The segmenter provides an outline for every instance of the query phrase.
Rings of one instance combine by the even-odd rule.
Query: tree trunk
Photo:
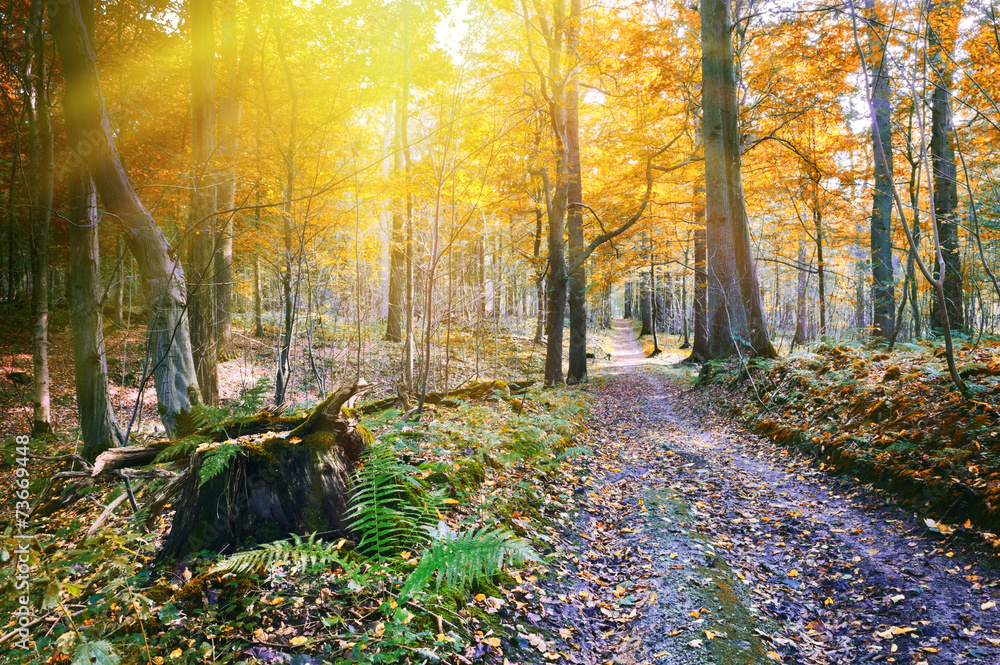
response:
[[[816,246],[817,266],[817,276],[819,308],[819,317],[820,321],[819,330],[820,337],[827,334],[826,300],[825,295],[825,273],[824,248],[824,238],[821,214],[818,209],[814,211],[814,241]]]
[[[934,208],[944,265],[934,262],[934,275],[937,280],[944,271],[943,290],[947,319],[952,329],[963,329],[964,323],[963,284],[959,246],[958,220],[955,213],[958,204],[957,187],[957,174],[952,137],[953,127],[950,103],[952,78],[950,61],[953,49],[954,35],[943,34],[953,19],[946,15],[956,3],[944,0],[928,5],[932,16],[939,14],[939,21],[929,21],[928,34],[934,88],[932,99],[931,157],[934,177]],[[945,324],[940,297],[934,297],[930,319],[933,329],[942,330]],[[934,29],[937,24],[942,23],[939,30]]]
[[[585,249],[583,222],[583,208],[575,204],[583,202],[579,130],[579,68],[572,65],[571,73],[565,91],[566,119],[565,126],[568,181],[568,193],[567,228],[569,245],[568,260],[571,265],[579,265],[569,278],[569,294],[570,326],[567,381],[570,385],[585,381],[587,377],[587,278],[586,261],[579,261]],[[575,58],[578,41],[578,23],[580,19],[581,0],[570,0],[570,10],[566,25],[566,49],[569,56]]]
[[[71,175],[69,242],[70,270],[68,296],[73,336],[73,352],[77,407],[83,444],[82,457],[91,461],[108,448],[124,444],[124,434],[117,420],[110,400],[100,301],[100,276],[96,193],[88,175],[81,170]]]
[[[705,208],[699,205],[696,209],[695,214],[696,227],[694,233],[694,282],[693,314],[694,322],[692,352],[690,358],[696,361],[705,361],[708,357],[707,315],[708,285],[707,262],[707,232],[704,225]],[[700,197],[696,197],[696,201],[700,201]]]
[[[650,274],[643,272],[640,276],[640,307],[641,325],[640,336],[644,336],[652,334],[652,291],[650,283]]]
[[[624,289],[624,314],[623,318],[628,319],[632,319],[632,303],[633,297],[632,290],[633,284],[631,280],[625,282]]]
[[[242,99],[243,85],[248,78],[258,40],[257,24],[260,16],[260,1],[250,1],[242,54],[237,57],[236,10],[231,0],[225,3],[221,16],[221,52],[223,63],[223,89],[218,108],[217,130],[218,146],[216,152],[220,168],[217,186],[217,207],[219,214],[216,218],[217,251],[215,256],[214,293],[216,311],[215,330],[218,357],[224,360],[234,357],[236,352],[232,328],[233,256],[233,221],[236,205],[236,163],[239,145],[238,139],[243,105]]]
[[[148,309],[147,323],[149,334],[148,344],[161,417],[169,437],[176,438],[191,430],[190,411],[200,398],[194,367],[187,316],[184,274],[174,251],[153,218],[139,199],[124,170],[113,140],[92,51],[89,46],[78,0],[69,0],[48,15],[66,80],[66,94],[80,110],[80,136],[71,144],[75,157],[87,165],[105,207],[118,221],[141,273]]]
[[[81,453],[85,459],[92,461],[104,450],[125,443],[124,434],[118,422],[110,399],[102,318],[99,241],[99,221],[95,189],[83,163],[77,163],[69,175],[69,275],[67,292],[73,336],[73,353],[77,408],[83,446]],[[67,134],[71,142],[79,138],[79,113],[70,98],[64,104]],[[89,42],[93,44],[93,3],[81,3],[81,13],[88,32]]]
[[[798,345],[804,344],[807,340],[806,321],[806,315],[808,272],[807,257],[805,244],[800,244],[798,249],[797,260],[798,273],[797,278],[796,301],[796,323],[795,332],[791,344],[791,349]]]
[[[217,202],[213,168],[215,141],[215,100],[213,79],[215,52],[212,0],[190,0],[190,14],[192,37],[192,148],[193,170],[191,200],[189,216],[189,305],[193,357],[203,402],[214,406],[219,400],[218,375],[218,351],[216,343],[216,307],[214,286],[216,249],[213,228]]]
[[[892,257],[891,221],[892,209],[892,180],[891,109],[889,79],[884,57],[885,47],[879,45],[879,38],[873,27],[871,38],[873,53],[873,70],[872,105],[875,111],[875,120],[872,126],[872,145],[879,143],[886,157],[884,169],[882,160],[876,159],[874,173],[875,187],[870,229],[873,314],[873,335],[888,340],[892,335],[894,320],[894,287]],[[872,151],[878,151],[877,145]]]
[[[402,342],[404,281],[405,275],[404,227],[404,205],[403,198],[397,195],[393,202],[392,222],[390,240],[390,258],[388,304],[388,313],[385,337],[387,341]],[[393,173],[398,179],[402,175],[404,168],[402,137],[404,133],[403,124],[407,122],[407,109],[403,108],[405,96],[402,92],[396,102],[393,147]]]
[[[707,358],[726,358],[738,352],[737,339],[749,340],[749,328],[736,265],[736,252],[732,229],[732,192],[729,181],[728,160],[732,158],[728,150],[725,124],[732,120],[726,109],[735,84],[732,68],[732,48],[728,0],[704,0],[701,5],[701,26],[703,93],[703,136],[705,159],[706,222],[708,290],[707,327],[708,337]]]
[[[357,384],[334,391],[304,419],[258,417],[258,422],[247,423],[247,435],[222,444],[239,446],[239,450],[229,461],[224,471],[204,482],[200,476],[210,450],[194,453],[170,531],[160,556],[180,557],[203,549],[221,552],[231,552],[251,545],[314,532],[344,533],[348,525],[345,517],[351,474],[367,444],[356,427],[358,421],[341,408],[361,389]],[[231,435],[241,433],[226,427]]]
[[[42,26],[44,17],[44,1],[33,0],[26,32],[26,40],[30,55],[26,86],[29,130],[30,134],[29,151],[30,182],[28,186],[30,231],[30,249],[32,276],[33,398],[32,435],[51,433],[50,402],[50,384],[48,360],[48,243],[54,180],[54,149],[48,95],[49,80]]]
[[[261,289],[260,260],[259,256],[255,256],[253,264],[253,276],[254,326],[253,335],[259,338],[264,336],[264,331],[262,319],[262,296]]]
[[[279,33],[276,40],[277,49],[283,69],[291,106],[289,137],[284,157],[285,169],[284,203],[281,215],[281,255],[279,261],[279,278],[281,290],[281,301],[283,314],[280,334],[275,377],[275,406],[282,406],[285,402],[291,375],[291,348],[295,317],[295,295],[292,286],[292,248],[294,201],[296,182],[296,134],[298,115],[298,94],[292,71],[285,55],[283,34]]]

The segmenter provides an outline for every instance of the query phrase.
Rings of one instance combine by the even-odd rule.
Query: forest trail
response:
[[[594,451],[584,515],[577,523],[583,539],[578,553],[587,566],[578,576],[594,595],[585,604],[616,606],[617,639],[604,641],[611,631],[590,630],[596,641],[573,662],[596,662],[610,658],[599,645],[604,642],[617,663],[1000,663],[1000,613],[996,557],[970,537],[932,532],[920,517],[887,503],[885,494],[812,468],[804,457],[744,431],[738,424],[706,413],[683,379],[695,371],[646,360],[628,322],[619,320],[611,360],[595,367],[590,386],[597,394],[588,436]],[[563,610],[560,620],[583,639],[581,622],[595,612]]]

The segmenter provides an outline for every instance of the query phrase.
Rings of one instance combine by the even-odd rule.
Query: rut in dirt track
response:
[[[591,384],[598,394],[588,435],[595,452],[589,506],[577,525],[583,538],[602,552],[614,552],[621,564],[601,585],[615,588],[608,602],[631,599],[636,609],[614,643],[614,661],[621,663],[875,663],[1000,663],[1000,607],[991,605],[1000,595],[994,573],[988,569],[995,556],[976,541],[930,532],[920,517],[888,504],[888,496],[849,480],[831,477],[798,455],[748,433],[735,423],[707,414],[694,393],[681,384],[682,370],[648,364],[627,321],[618,321],[611,361],[596,369]],[[597,645],[571,661],[594,662],[608,658]]]

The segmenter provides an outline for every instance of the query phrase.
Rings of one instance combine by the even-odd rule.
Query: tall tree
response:
[[[892,200],[891,183],[893,176],[893,167],[891,133],[891,96],[887,58],[888,37],[883,28],[874,7],[874,0],[868,0],[867,5],[869,24],[868,32],[872,88],[872,104],[876,113],[871,128],[873,154],[880,149],[885,153],[886,161],[875,160],[874,173],[874,188],[870,229],[873,314],[873,334],[884,339],[892,338],[895,304],[892,257],[892,237],[891,232]]]
[[[721,358],[733,355],[774,357],[775,353],[766,327],[743,197],[741,170],[741,154],[730,6],[729,0],[703,0],[701,7],[701,26],[707,242],[708,246],[708,357]]]
[[[574,60],[569,63],[568,79],[565,92],[566,116],[565,131],[568,186],[567,195],[570,204],[567,211],[568,259],[571,265],[576,266],[569,275],[569,294],[570,326],[567,383],[571,385],[585,380],[587,375],[587,289],[588,281],[585,258],[582,256],[585,250],[583,211],[583,201],[582,175],[580,153],[580,68],[578,50],[581,15],[581,0],[570,0],[569,16],[566,21],[566,52]]]
[[[953,137],[954,130],[951,111],[952,59],[962,7],[961,0],[928,0],[927,35],[928,61],[933,88],[931,105],[932,109],[931,141],[930,150],[933,172],[934,209],[943,262],[934,264],[935,278],[943,278],[944,305],[939,297],[934,298],[930,319],[932,327],[941,330],[947,321],[953,329],[961,329],[964,325],[963,283],[958,231],[959,227],[956,211],[958,204],[956,167]],[[942,309],[946,309],[947,319],[942,315]]]
[[[66,80],[66,98],[71,100],[78,116],[80,138],[71,145],[74,155],[86,164],[104,206],[118,222],[141,274],[147,305],[148,348],[161,417],[169,437],[177,437],[190,431],[193,425],[190,416],[192,408],[201,399],[193,363],[188,318],[186,312],[186,291],[183,271],[176,254],[152,216],[141,202],[122,165],[113,137],[102,93],[93,50],[89,43],[78,0],[67,0],[49,8],[50,24]]]
[[[54,151],[48,90],[49,86],[49,73],[46,59],[43,26],[45,4],[43,0],[32,0],[26,31],[28,58],[25,86],[26,104],[30,136],[29,140],[28,183],[30,248],[32,279],[33,397],[32,434],[43,434],[52,432],[50,418],[50,382],[48,358],[48,300],[49,282],[48,248],[54,177]]]
[[[77,408],[83,446],[81,451],[84,458],[93,461],[102,450],[124,443],[124,434],[118,422],[112,405],[108,388],[108,375],[104,341],[100,278],[99,221],[95,188],[84,163],[72,158],[69,176],[69,264],[68,297],[73,337],[73,353]],[[73,99],[69,97],[64,104],[68,145],[74,145],[80,142],[80,123]],[[92,0],[79,0],[81,15],[85,23],[90,45],[94,47],[94,6]]]
[[[189,303],[193,354],[202,400],[209,404],[217,404],[219,397],[218,374],[218,351],[216,343],[216,307],[214,288],[216,248],[216,235],[213,228],[217,204],[216,195],[216,176],[214,172],[215,126],[214,64],[215,56],[213,0],[190,0],[191,38],[192,45],[191,58],[192,159],[193,165],[188,241],[189,249]]]
[[[235,5],[232,0],[225,0],[221,14],[221,50],[222,70],[216,130],[217,134],[218,182],[216,188],[218,215],[215,219],[217,249],[213,282],[215,306],[215,334],[219,359],[231,358],[235,353],[232,325],[233,257],[233,219],[236,207],[236,185],[238,177],[236,166],[239,144],[239,131],[242,117],[244,88],[248,79],[259,39],[258,28],[261,12],[261,0],[251,0],[244,35],[242,53],[238,54]]]

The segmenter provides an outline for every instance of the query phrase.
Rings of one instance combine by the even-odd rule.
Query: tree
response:
[[[219,358],[225,360],[235,355],[232,327],[233,257],[233,220],[236,210],[236,186],[238,177],[236,163],[239,150],[239,133],[242,116],[244,90],[259,42],[258,28],[261,12],[261,0],[251,0],[244,35],[242,52],[237,56],[236,21],[235,2],[227,0],[221,13],[221,46],[222,72],[216,129],[217,135],[218,181],[216,185],[218,212],[215,222],[217,249],[215,253],[213,282],[215,307],[215,335]]]
[[[108,389],[108,374],[104,342],[101,294],[99,240],[99,220],[95,188],[85,165],[79,160],[70,160],[69,185],[69,267],[68,296],[73,335],[73,353],[77,408],[83,446],[81,452],[85,459],[93,461],[100,452],[116,445],[124,445],[125,437],[116,417]],[[68,145],[78,144],[80,140],[80,121],[71,98],[64,105]],[[85,22],[89,43],[93,49],[94,9],[91,0],[80,0],[81,16]]]
[[[33,326],[33,411],[32,434],[49,434],[52,430],[50,419],[50,384],[48,354],[48,298],[49,282],[48,244],[54,181],[54,152],[49,100],[49,77],[43,32],[44,0],[33,0],[26,30],[26,41],[29,54],[29,63],[25,73],[25,96],[30,135],[29,139],[28,190],[32,294],[31,307]]]
[[[708,358],[722,358],[734,355],[771,357],[775,355],[763,316],[763,309],[750,240],[742,189],[741,160],[732,40],[732,25],[728,0],[703,0],[702,5],[702,63],[707,245],[708,249]]]
[[[880,32],[873,0],[868,0],[867,7],[870,15],[868,37],[869,41],[872,88],[872,104],[875,110],[875,116],[871,128],[874,153],[880,149],[886,156],[885,162],[876,159],[874,169],[874,188],[870,228],[871,232],[871,256],[873,315],[873,334],[884,339],[892,338],[894,323],[894,295],[891,222],[892,212],[892,198],[890,183],[893,177],[893,166],[890,118],[891,110],[888,61],[886,54],[888,47],[888,36]]]
[[[202,399],[205,403],[215,405],[219,400],[216,313],[215,289],[216,235],[214,231],[216,207],[216,179],[214,171],[215,125],[214,63],[215,55],[213,0],[190,0],[191,38],[192,45],[191,66],[192,153],[193,169],[189,216],[188,259],[189,274],[188,287],[192,349]]]
[[[94,58],[82,17],[78,0],[68,0],[49,7],[50,24],[66,80],[66,96],[78,114],[79,139],[71,145],[75,157],[86,164],[105,208],[115,216],[141,274],[147,304],[148,352],[162,421],[170,438],[192,430],[191,409],[201,401],[192,356],[183,270],[173,249],[154,219],[137,195],[122,165],[112,134]]]
[[[946,0],[932,1],[928,1],[927,31],[928,64],[933,88],[931,106],[932,112],[930,153],[933,169],[933,190],[934,210],[943,258],[943,262],[934,264],[935,278],[943,280],[943,293],[934,299],[930,319],[932,327],[939,330],[948,325],[956,329],[964,328],[964,314],[962,268],[959,247],[959,225],[955,214],[958,206],[957,177],[953,138],[954,131],[951,108],[952,56],[963,5],[960,1]]]

